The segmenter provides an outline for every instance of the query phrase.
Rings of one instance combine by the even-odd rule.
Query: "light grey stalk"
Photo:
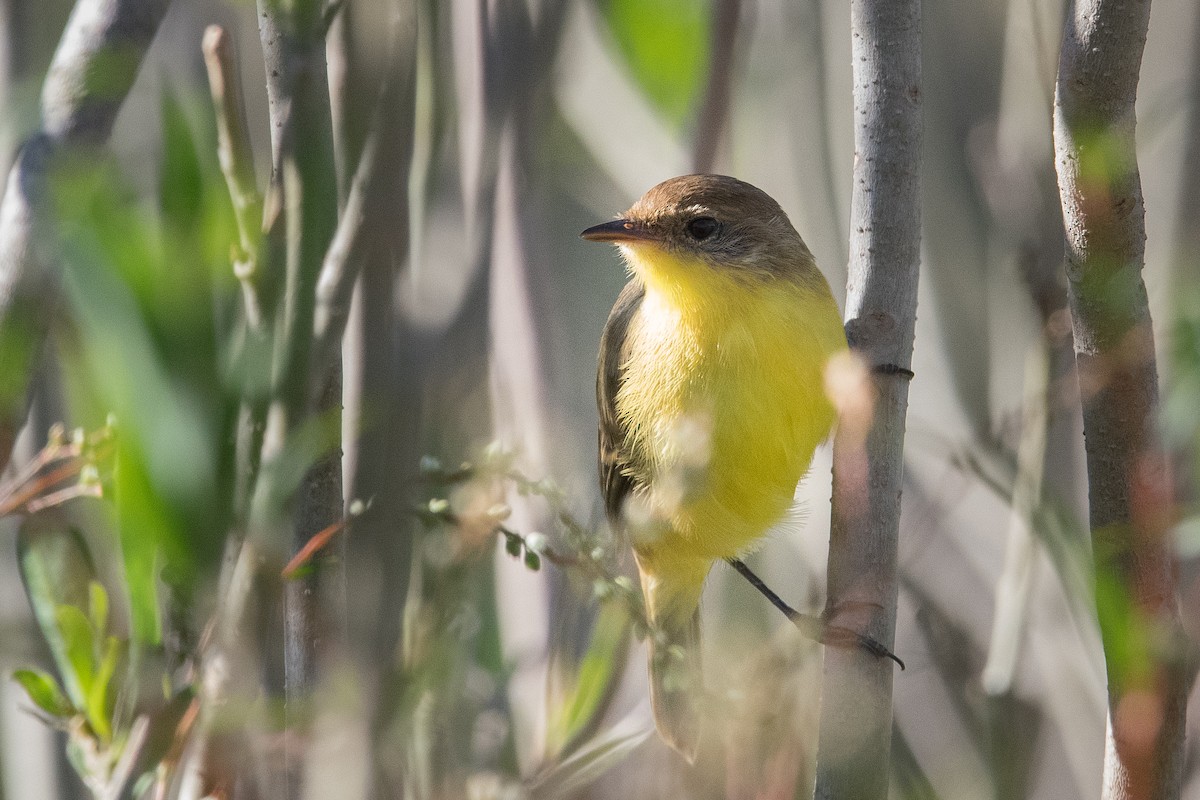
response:
[[[289,499],[278,482],[284,449],[302,424],[319,419],[331,429],[340,430],[341,373],[340,361],[318,374],[311,371],[312,335],[318,276],[337,223],[337,192],[332,149],[332,124],[325,58],[326,24],[323,3],[313,0],[258,0],[258,18],[266,72],[272,147],[272,179],[267,198],[268,227],[283,226],[283,291],[275,308],[271,396],[262,445],[262,465],[252,507],[252,536],[264,536],[269,544],[299,552],[311,537],[343,518],[340,447],[321,455],[308,470],[294,496]],[[284,679],[289,740],[303,749],[306,701],[314,683],[319,641],[319,569],[284,584]],[[287,797],[299,797],[303,754],[286,751]],[[291,511],[291,536],[288,545],[275,536],[283,511]],[[269,270],[280,254],[268,243],[265,259]]]
[[[846,330],[852,347],[871,366],[911,367],[920,249],[921,61],[921,6],[919,0],[853,0],[851,7],[855,134]],[[834,477],[827,614],[831,623],[859,631],[892,648],[894,637],[897,594],[896,565],[908,382],[904,374],[877,375],[871,424],[863,446],[854,441],[853,425],[841,424],[834,443]],[[816,787],[816,798],[886,799],[892,717],[893,663],[858,649],[825,648]]]
[[[0,470],[8,463],[15,437],[25,419],[31,377],[58,303],[60,277],[49,184],[57,167],[72,158],[87,158],[87,153],[106,144],[119,110],[136,77],[143,58],[168,7],[168,0],[81,0],[75,6],[53,58],[41,95],[42,128],[25,142],[11,171],[0,207],[0,376]]]
[[[1178,653],[1179,627],[1173,557],[1165,519],[1172,488],[1153,425],[1159,405],[1153,333],[1142,269],[1145,255],[1145,218],[1135,144],[1135,99],[1150,13],[1150,0],[1079,0],[1068,11],[1060,57],[1054,114],[1055,155],[1066,234],[1066,269],[1083,415],[1098,607],[1109,685],[1109,723],[1106,744],[1103,797],[1107,800],[1163,800],[1180,797],[1183,778],[1185,712],[1191,673]]]

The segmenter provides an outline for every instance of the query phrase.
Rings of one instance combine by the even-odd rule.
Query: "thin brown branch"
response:
[[[9,499],[18,492],[49,464],[58,460],[78,457],[82,451],[81,443],[64,441],[64,433],[61,426],[56,425],[50,432],[47,444],[36,455],[20,468],[17,474],[0,486],[0,509],[13,505]],[[0,511],[0,516],[7,512]]]

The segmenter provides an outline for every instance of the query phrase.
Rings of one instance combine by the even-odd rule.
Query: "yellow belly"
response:
[[[827,437],[835,415],[823,389],[823,369],[831,354],[846,347],[839,314],[830,294],[782,280],[751,287],[728,280],[728,286],[698,285],[693,293],[663,292],[648,284],[616,404],[628,432],[637,488],[633,502],[642,508],[631,528],[640,563],[657,573],[670,561],[708,562],[740,556],[788,511],[797,484],[810,465],[815,448]]]

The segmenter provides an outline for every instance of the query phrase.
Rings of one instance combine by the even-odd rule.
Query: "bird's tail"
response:
[[[703,691],[698,600],[707,565],[696,579],[688,580],[686,589],[647,570],[639,558],[640,572],[648,619],[652,629],[648,638],[650,699],[656,726],[663,740],[690,762],[694,762],[699,744],[701,728],[697,705]]]

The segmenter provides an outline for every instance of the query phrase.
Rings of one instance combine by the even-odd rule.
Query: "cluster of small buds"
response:
[[[627,609],[636,634],[641,637],[648,633],[640,590],[629,576],[621,574],[614,549],[595,528],[579,521],[568,507],[567,493],[551,478],[529,478],[515,467],[515,454],[495,441],[482,451],[478,460],[449,468],[438,458],[427,455],[420,460],[421,478],[443,491],[416,508],[416,513],[426,524],[455,526],[465,523],[455,512],[450,498],[452,491],[474,481],[499,481],[511,487],[520,497],[534,497],[546,502],[556,529],[549,534],[537,531],[522,533],[506,524],[513,511],[507,503],[497,502],[476,516],[504,540],[505,551],[515,559],[520,559],[528,569],[536,571],[546,561],[590,582],[594,597],[601,602],[616,602]],[[561,549],[552,545],[551,540],[561,542]]]

